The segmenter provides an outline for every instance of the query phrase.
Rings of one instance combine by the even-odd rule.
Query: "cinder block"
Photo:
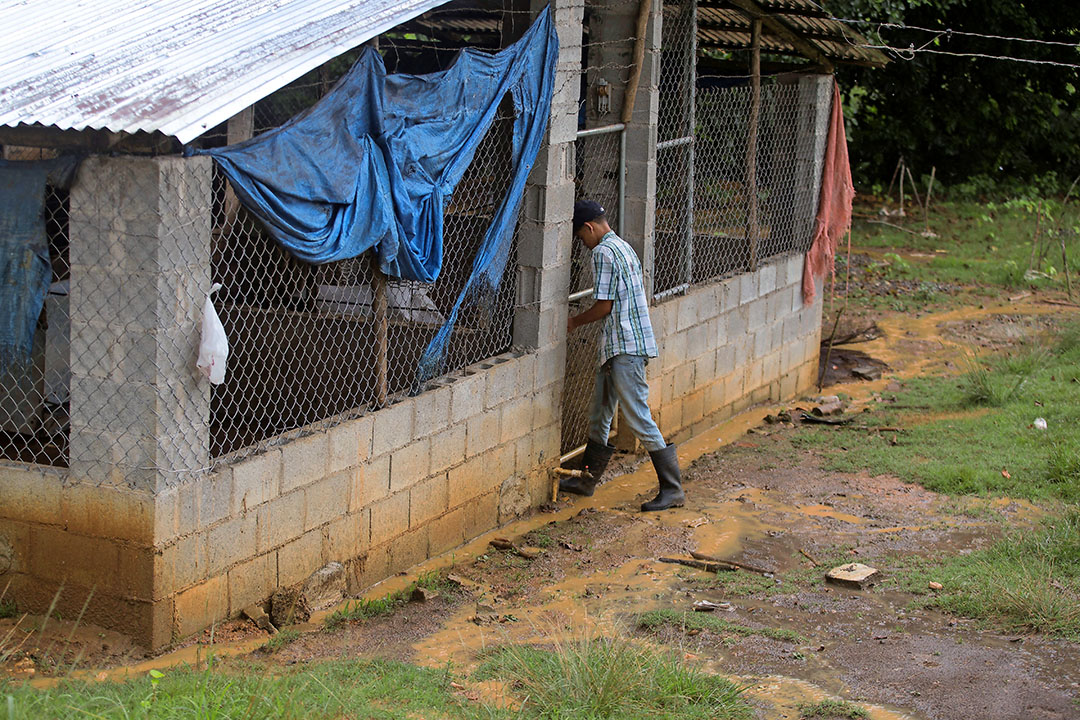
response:
[[[449,508],[448,493],[448,480],[446,474],[441,474],[426,479],[412,486],[409,491],[411,495],[410,501],[409,528],[416,528],[426,523],[433,518],[443,514]]]
[[[695,297],[683,297],[678,300],[676,326],[676,331],[681,332],[698,324],[698,304]]]
[[[277,568],[277,558],[275,553],[267,553],[236,566],[228,572],[229,615],[237,614],[245,607],[265,599],[271,595],[278,585]]]
[[[392,539],[406,530],[409,526],[410,493],[406,491],[397,493],[372,504],[370,517],[371,537],[370,542],[372,546],[377,546]]]
[[[348,581],[350,594],[359,595],[371,586],[387,577],[392,573],[391,564],[390,543],[369,549],[365,554],[355,560],[351,565]]]
[[[27,567],[30,573],[43,579],[74,583],[87,588],[117,589],[117,573],[119,560],[117,543],[104,539],[76,535],[54,527],[31,526]]]
[[[502,415],[500,433],[497,442],[504,443],[509,442],[531,431],[533,424],[533,400],[531,396],[527,396],[511,400],[503,405],[501,409]]]
[[[305,494],[301,489],[274,499],[256,510],[257,524],[257,532],[256,551],[261,553],[277,547],[303,534],[305,513]]]
[[[763,382],[769,383],[779,379],[780,373],[780,358],[779,353],[774,351],[766,354],[762,360],[762,370]]]
[[[305,531],[324,525],[334,519],[345,515],[349,509],[349,495],[356,470],[348,470],[332,475],[309,486],[305,489],[306,509],[304,524]]]
[[[775,264],[769,263],[760,267],[758,271],[758,277],[759,291],[760,295],[764,296],[774,292],[777,288],[777,274]]]
[[[62,521],[61,502],[61,476],[57,473],[28,468],[8,466],[0,466],[0,517],[50,524],[57,524]]]
[[[370,531],[368,524],[369,513],[365,510],[361,512],[342,516],[333,520],[322,528],[323,536],[323,546],[322,555],[328,562],[335,561],[343,563],[356,557],[367,548]]]
[[[390,474],[390,492],[397,492],[408,488],[429,475],[430,457],[430,446],[431,442],[429,438],[422,438],[396,451],[391,455]]]
[[[685,425],[699,422],[704,416],[704,400],[705,390],[701,389],[692,393],[685,398],[683,402],[683,413],[682,424]]]
[[[230,515],[239,515],[279,495],[281,481],[281,449],[273,448],[232,465],[232,497]]]
[[[710,350],[708,353],[703,355],[693,362],[695,387],[700,388],[713,381],[715,377],[715,352]]]
[[[758,278],[756,273],[745,273],[739,276],[740,300],[742,305],[747,305],[759,297],[758,282]]]
[[[159,552],[157,563],[160,569],[156,572],[155,585],[161,591],[155,590],[155,598],[187,588],[208,578],[207,533],[195,533],[179,539]]]
[[[209,527],[230,516],[232,510],[231,505],[232,494],[234,483],[230,467],[202,477],[197,480],[199,499],[199,528]]]
[[[385,455],[368,461],[365,465],[360,467],[354,481],[354,488],[350,495],[350,512],[355,512],[388,495],[390,479],[390,455]]]
[[[432,520],[428,527],[429,557],[435,557],[461,545],[465,542],[465,511],[464,507],[459,507]]]
[[[372,454],[376,456],[401,448],[411,442],[414,437],[414,410],[413,401],[409,399],[378,411],[374,415]]]
[[[423,561],[428,557],[429,539],[429,530],[426,525],[406,532],[396,538],[390,544],[390,562],[392,571],[403,571]]]
[[[317,529],[308,532],[278,549],[277,556],[278,585],[287,586],[303,581],[312,573],[325,564],[325,558],[322,553],[323,549],[323,535],[321,529]]]
[[[452,387],[446,386],[426,391],[414,398],[415,426],[415,436],[419,438],[428,437],[446,428],[449,424],[452,395]]]
[[[730,344],[724,344],[716,349],[714,359],[714,376],[717,377],[725,375],[734,369],[734,346]]]
[[[222,574],[177,594],[174,600],[174,637],[183,638],[196,632],[216,621],[227,617],[229,613],[229,600],[227,576]]]
[[[476,497],[462,507],[465,512],[465,540],[469,541],[473,538],[497,527],[499,523],[499,491],[493,491]]]
[[[431,438],[430,453],[430,472],[434,474],[444,471],[464,461],[466,445],[466,424],[460,423],[441,432]]]
[[[155,582],[156,557],[152,547],[119,543],[117,547],[117,564],[116,573],[111,583],[113,590],[126,600],[139,600],[149,602],[162,596],[156,593]]]
[[[514,472],[518,474],[524,474],[534,470],[538,465],[537,460],[533,452],[533,432],[528,433],[514,442],[514,455],[515,459]]]
[[[693,363],[685,363],[676,368],[674,374],[674,385],[673,394],[675,398],[681,398],[693,391],[695,384],[695,379],[694,375],[695,367]]]
[[[359,419],[347,421],[332,428],[328,431],[328,448],[327,471],[332,473],[356,466],[366,460],[370,451],[374,421],[372,415],[367,415]]]
[[[298,488],[304,487],[326,476],[329,453],[327,433],[322,432],[317,433],[291,441],[281,447],[282,461],[282,476],[281,493],[284,494]]]
[[[690,328],[687,332],[688,353],[685,359],[693,359],[699,357],[710,350],[712,346],[709,340],[708,333],[708,325],[699,324]]]
[[[251,512],[227,521],[209,530],[207,546],[208,550],[208,575],[218,575],[236,563],[254,556],[257,550],[257,521],[255,512]]]
[[[70,532],[82,535],[119,539],[148,545],[154,543],[155,511],[155,499],[145,492],[132,491],[110,486],[100,487],[76,483],[63,487],[61,494],[61,513],[66,529]],[[170,499],[175,503],[175,492],[162,498],[159,494],[157,500],[167,504]]]
[[[486,471],[484,456],[477,456],[451,469],[447,473],[449,488],[449,505],[455,506],[477,495],[490,490],[501,484],[501,478],[496,482],[492,473]]]
[[[467,420],[466,456],[471,457],[488,450],[496,445],[501,437],[500,430],[501,408],[493,408]]]
[[[487,378],[482,374],[476,373],[457,380],[451,386],[451,421],[455,424],[477,415],[483,411],[484,393]]]
[[[763,298],[757,298],[746,305],[747,330],[752,331],[757,330],[766,325],[767,313],[766,300]]]
[[[517,363],[509,360],[495,365],[485,370],[486,381],[485,390],[485,408],[490,409],[503,404],[517,396],[520,388]],[[528,378],[530,385],[533,378]]]

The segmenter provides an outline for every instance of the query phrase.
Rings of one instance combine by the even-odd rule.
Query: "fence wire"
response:
[[[217,168],[205,172],[162,173],[160,184],[151,190],[125,178],[123,164],[103,165],[114,177],[79,176],[79,181],[109,186],[109,191],[71,189],[84,199],[73,231],[70,227],[68,193],[50,188],[46,203],[53,281],[36,333],[32,363],[0,375],[0,460],[70,467],[82,480],[140,485],[211,469],[216,462],[234,459],[298,435],[313,424],[331,424],[365,412],[398,395],[425,390],[416,381],[417,360],[447,316],[468,279],[479,245],[510,182],[513,106],[507,98],[444,211],[444,263],[439,279],[431,284],[386,279],[374,270],[371,255],[319,266],[302,263],[278,247],[241,206]],[[506,351],[511,347],[516,290],[517,234],[499,291],[461,310],[445,354],[447,373]],[[257,103],[252,112],[255,133],[280,125],[321,98],[354,61],[357,49]],[[213,281],[225,286],[212,297],[231,344],[225,383],[211,389],[194,368],[205,294]],[[410,47],[407,33],[389,34],[381,44],[389,69],[438,70],[430,50]],[[439,43],[438,63],[448,62],[469,39]],[[224,125],[200,139],[204,146],[224,144]],[[70,283],[70,266],[78,267],[77,283]],[[157,247],[147,241],[146,232],[157,233]]]
[[[782,83],[764,77],[760,90],[755,150],[751,151],[752,91],[747,78],[696,75],[693,0],[664,3],[657,165],[657,199],[654,296],[662,298],[711,279],[750,270],[772,257],[807,250],[813,221],[815,189],[813,168],[815,138],[824,134],[827,115],[817,111],[809,97],[804,98],[797,82]]]

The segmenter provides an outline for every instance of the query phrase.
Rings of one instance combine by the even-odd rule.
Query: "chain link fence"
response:
[[[771,257],[807,250],[813,223],[815,190],[812,171],[815,137],[824,133],[827,117],[802,98],[798,82],[781,82],[774,78],[763,78],[756,109],[748,77],[697,75],[694,1],[664,2],[659,125],[654,298],[661,299],[711,279],[751,270]]]
[[[203,471],[307,432],[313,425],[332,424],[393,402],[394,396],[424,391],[417,379],[417,360],[448,315],[470,275],[475,257],[510,180],[513,107],[507,98],[444,211],[444,260],[439,280],[428,285],[382,277],[369,255],[319,266],[302,263],[280,248],[243,208],[216,167],[204,173],[174,170],[195,160],[172,159],[149,185],[133,157],[131,166],[103,159],[76,181],[95,183],[93,192],[71,191],[92,201],[79,207],[77,227],[70,227],[68,192],[50,188],[45,203],[53,278],[35,336],[31,362],[0,372],[0,460],[73,468],[82,480],[136,485]],[[516,295],[517,233],[499,290],[462,307],[445,354],[448,373],[511,349]],[[279,125],[321,98],[354,62],[358,49],[338,58],[256,104],[251,112],[255,134]],[[195,371],[204,298],[213,281],[224,286],[212,297],[231,345],[225,383],[211,388]],[[384,35],[389,70],[437,71],[467,42],[425,40],[419,48],[410,33]],[[228,136],[223,125],[200,139],[203,146],[222,145]],[[74,283],[68,268],[78,268]]]

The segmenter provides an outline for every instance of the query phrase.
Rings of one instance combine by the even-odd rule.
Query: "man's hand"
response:
[[[575,316],[568,317],[567,324],[567,328],[568,334],[573,331],[578,327],[602,319],[612,312],[613,300],[597,300],[591,308]]]

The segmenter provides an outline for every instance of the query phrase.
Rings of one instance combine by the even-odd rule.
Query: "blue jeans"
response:
[[[622,410],[623,418],[631,430],[649,452],[665,449],[666,443],[651,415],[648,403],[648,387],[645,376],[646,357],[641,356],[617,355],[606,362],[598,371],[589,419],[589,438],[599,444],[606,445],[617,401]]]

